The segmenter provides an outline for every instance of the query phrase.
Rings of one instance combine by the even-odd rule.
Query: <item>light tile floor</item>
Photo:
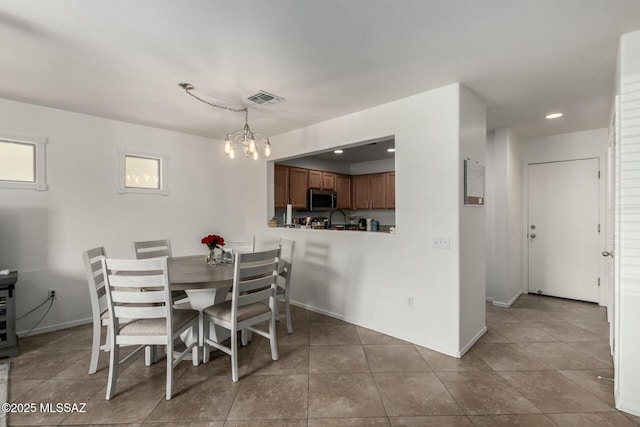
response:
[[[524,294],[511,308],[506,309],[487,304],[487,334],[460,360],[387,336],[331,318],[297,308],[293,309],[294,334],[288,335],[283,321],[278,326],[280,360],[271,361],[267,341],[259,337],[240,351],[239,363],[241,378],[235,385],[231,380],[229,356],[219,356],[207,364],[194,367],[187,361],[180,363],[175,374],[174,398],[170,401],[164,399],[164,362],[147,368],[140,357],[128,363],[121,372],[115,398],[105,401],[108,356],[102,353],[98,373],[87,375],[92,331],[89,325],[26,338],[19,342],[19,356],[1,362],[11,361],[9,401],[15,403],[86,403],[86,413],[13,413],[9,415],[9,425],[242,426],[513,426],[640,426],[640,419],[613,409],[612,383],[597,376],[612,378],[612,361],[608,351],[608,328],[604,309],[592,304]]]

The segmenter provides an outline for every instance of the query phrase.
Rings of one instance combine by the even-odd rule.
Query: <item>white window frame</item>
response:
[[[4,134],[0,134],[0,142],[7,142],[34,145],[34,176],[35,182],[30,182],[14,181],[0,180],[0,188],[7,189],[22,189],[42,191],[48,190],[48,186],[46,182],[46,168],[45,147],[48,142],[47,137],[39,136],[15,136]]]
[[[168,163],[169,155],[165,153],[151,153],[135,151],[124,148],[118,148],[118,179],[117,194],[138,194],[169,195],[168,182]],[[128,156],[146,158],[160,161],[160,175],[159,179],[160,189],[134,188],[125,186],[126,169],[125,164],[125,158]]]

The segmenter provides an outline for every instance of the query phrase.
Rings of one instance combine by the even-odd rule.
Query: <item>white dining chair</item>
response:
[[[233,253],[250,253],[255,251],[255,236],[243,236],[241,237],[233,237],[225,240],[225,244],[223,250],[227,251],[231,249]]]
[[[115,394],[119,365],[138,353],[143,348],[160,345],[166,346],[166,399],[171,400],[173,384],[173,371],[176,366],[187,354],[191,353],[194,366],[199,365],[197,340],[193,340],[182,352],[174,352],[174,341],[184,332],[188,332],[193,337],[198,336],[199,311],[193,310],[174,310],[171,293],[167,257],[141,260],[122,260],[102,258],[102,263],[106,278],[106,292],[111,321],[109,327],[112,343],[106,399],[111,399]],[[138,345],[137,349],[120,361],[120,347]],[[123,320],[136,319],[124,324]]]
[[[172,256],[171,251],[170,239],[161,239],[163,240],[143,241],[134,241],[133,244],[134,250],[134,254],[136,259],[143,259],[156,258],[165,256],[170,257]]]
[[[295,250],[295,241],[289,239],[279,238],[279,246],[281,250],[281,259],[282,267],[279,274],[277,293],[277,301],[282,301],[285,309],[285,316],[287,328],[287,333],[292,334],[292,326],[290,306],[290,292],[292,268]],[[277,320],[279,320],[280,315],[278,307],[277,314]]]
[[[210,347],[218,349],[231,356],[232,364],[232,378],[233,382],[238,382],[238,331],[249,330],[270,340],[272,360],[278,360],[278,354],[276,338],[275,315],[277,309],[275,297],[280,252],[280,248],[266,251],[250,253],[237,253],[235,257],[233,287],[231,291],[232,299],[208,307],[203,310],[204,324],[204,348],[203,361],[208,363]],[[209,330],[211,323],[230,330],[231,336],[231,342],[229,347],[213,340],[209,336]],[[269,327],[268,332],[252,327],[269,320]]]
[[[144,259],[157,258],[165,256],[170,258],[172,257],[170,239],[160,239],[162,240],[144,241],[133,241],[135,259]],[[185,309],[189,309],[191,308],[189,299],[185,292],[179,291],[173,294],[175,308]]]
[[[106,326],[110,323],[110,319],[107,304],[105,281],[102,266],[102,260],[106,255],[103,247],[98,247],[83,252],[83,258],[86,276],[89,288],[89,292],[92,311],[93,329],[93,338],[91,356],[89,368],[89,374],[94,374],[97,370],[100,351],[109,351],[110,347],[109,335],[107,334],[104,345],[102,342],[102,327]]]

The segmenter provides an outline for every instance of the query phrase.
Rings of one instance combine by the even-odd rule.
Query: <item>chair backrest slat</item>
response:
[[[270,258],[279,257],[280,249],[276,248],[277,249],[273,249],[259,252],[238,254],[242,256],[241,262],[245,264],[248,263],[257,263],[262,261],[264,263],[268,263]],[[244,267],[247,268],[246,264]]]
[[[229,250],[231,249],[233,253],[251,253],[255,251],[255,236],[246,236],[242,237],[233,237],[225,240],[224,250]]]
[[[135,258],[139,260],[142,259],[158,258],[164,256],[171,257],[171,247],[169,239],[161,239],[163,240],[143,241],[135,241],[133,242]]]
[[[251,265],[241,268],[239,275],[239,279],[242,280],[263,276],[272,273],[274,269],[273,263],[268,263],[270,264]],[[277,269],[277,264],[274,268]]]
[[[115,306],[114,309],[115,316],[120,319],[124,319],[161,318],[165,317],[166,313],[166,309],[162,306],[136,307],[131,307],[123,305],[121,306]]]
[[[111,274],[109,278],[109,282],[111,286],[117,288],[121,287],[142,288],[148,288],[163,287],[163,276],[155,274],[153,275],[125,275],[129,273],[120,271],[115,274]]]
[[[125,291],[117,291],[112,289],[111,293],[112,301],[117,303],[128,304],[147,304],[164,303],[164,291],[152,291],[132,292],[131,290]]]

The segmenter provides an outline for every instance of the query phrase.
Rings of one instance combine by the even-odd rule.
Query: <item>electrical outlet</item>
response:
[[[414,306],[414,300],[413,296],[409,296],[407,300],[407,307],[409,308],[413,308]]]
[[[450,249],[450,238],[447,236],[442,236],[438,237],[434,237],[433,236],[432,247],[438,249],[443,249],[447,250]]]
[[[57,299],[58,293],[57,289],[49,289],[48,294],[48,298],[53,299]]]

